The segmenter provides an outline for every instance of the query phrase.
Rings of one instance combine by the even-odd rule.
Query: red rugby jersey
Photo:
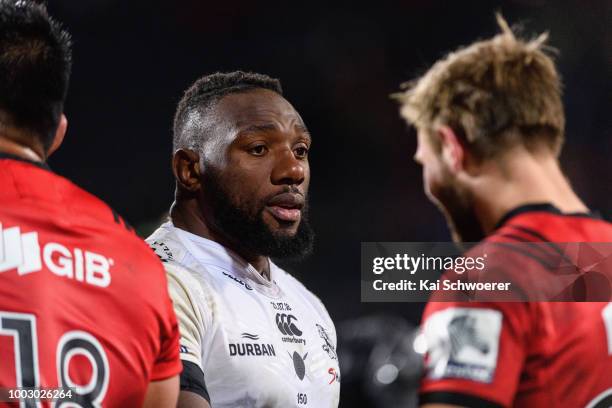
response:
[[[71,400],[82,406],[124,407],[142,406],[148,382],[168,378],[180,373],[178,326],[169,296],[163,266],[147,245],[139,239],[127,224],[103,202],[52,172],[47,167],[6,155],[0,156],[0,387],[76,387]]]
[[[602,302],[462,302],[429,302],[424,313],[422,326],[428,342],[426,361],[427,369],[421,385],[421,403],[445,403],[468,407],[530,407],[607,408],[612,406],[612,303]],[[563,214],[550,204],[524,206],[511,212],[484,242],[595,242],[612,243],[612,224],[586,214]],[[541,268],[540,261],[527,253],[515,255],[525,271]]]

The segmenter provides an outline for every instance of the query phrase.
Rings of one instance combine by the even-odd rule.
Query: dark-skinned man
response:
[[[313,234],[307,219],[307,195],[310,176],[308,157],[311,138],[300,116],[283,96],[279,82],[264,75],[239,72],[211,74],[198,80],[185,93],[175,114],[172,166],[176,181],[176,197],[170,213],[170,221],[164,224],[147,240],[165,264],[181,334],[181,357],[184,366],[179,403],[180,407],[206,407],[208,401],[214,407],[337,407],[339,398],[339,372],[334,325],[320,300],[295,279],[273,263],[270,258],[301,258],[312,250]]]
[[[48,14],[45,7],[29,1],[0,0],[0,400],[5,401],[12,396],[1,393],[16,387],[30,388],[57,388],[57,403],[21,401],[20,407],[60,406],[101,407],[173,407],[177,401],[180,370],[178,326],[166,286],[166,275],[161,263],[143,241],[104,203],[51,171],[45,161],[62,143],[67,127],[67,120],[63,112],[71,68],[71,42],[69,34]]]

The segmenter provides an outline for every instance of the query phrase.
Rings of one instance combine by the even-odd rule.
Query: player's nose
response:
[[[413,159],[416,163],[422,165],[423,163],[423,150],[421,145],[419,145],[416,150],[414,154]]]
[[[283,184],[300,185],[305,179],[307,171],[307,162],[296,158],[294,152],[289,149],[278,154],[276,158],[274,167],[271,176],[272,183],[276,185]]]

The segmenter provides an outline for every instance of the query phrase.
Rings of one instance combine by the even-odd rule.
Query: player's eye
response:
[[[251,154],[255,156],[263,156],[267,151],[268,150],[266,146],[262,144],[251,147],[248,151]]]
[[[294,150],[296,157],[302,159],[307,157],[309,151],[307,147],[303,146],[299,146]]]

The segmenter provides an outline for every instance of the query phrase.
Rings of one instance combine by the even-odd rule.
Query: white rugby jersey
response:
[[[213,408],[246,407],[309,407],[318,408],[337,407],[339,402],[340,377],[336,348],[336,334],[334,325],[322,302],[291,275],[270,262],[270,281],[263,277],[257,270],[234,253],[219,244],[175,227],[169,222],[164,224],[146,240],[164,263],[168,276],[170,294],[173,300],[181,334],[181,359],[196,364],[204,373],[211,404]]]

